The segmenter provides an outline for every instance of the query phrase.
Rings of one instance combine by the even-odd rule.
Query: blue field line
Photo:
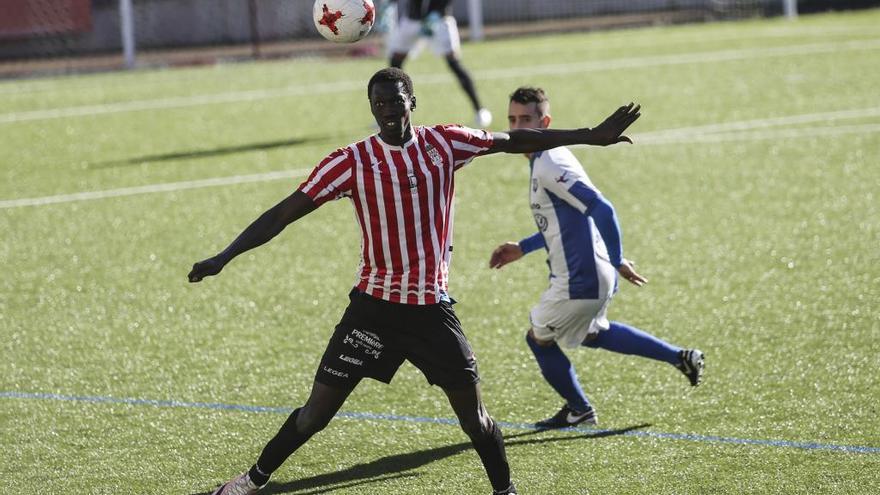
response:
[[[842,445],[781,440],[752,439],[681,433],[671,433],[630,430],[624,431],[582,427],[561,429],[553,431],[572,433],[585,433],[596,436],[607,434],[647,438],[689,441],[707,443],[720,443],[769,447],[781,447],[808,450],[820,450],[868,454],[880,453],[880,447]],[[109,396],[78,396],[53,393],[35,393],[7,391],[0,393],[0,398],[15,399],[38,399],[77,402],[131,405],[142,405],[162,407],[194,408],[264,413],[289,414],[294,409],[286,407],[254,406],[219,403],[108,397]],[[377,413],[341,412],[335,416],[339,418],[362,420],[374,420],[451,425],[458,425],[457,419],[420,417]],[[500,426],[509,430],[536,430],[535,425],[497,421]]]

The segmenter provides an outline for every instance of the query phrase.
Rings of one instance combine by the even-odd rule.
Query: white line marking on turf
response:
[[[773,126],[880,116],[880,107],[815,113],[723,123],[716,123],[700,126],[679,128],[632,135],[633,140],[638,144],[704,143],[794,138],[880,132],[880,124],[869,124],[778,129],[758,132],[742,132]],[[308,174],[312,169],[296,169],[256,174],[224,177],[93,191],[20,199],[0,200],[0,209],[36,206],[154,193],[284,179]]]
[[[870,50],[880,48],[880,39],[872,39],[835,43],[817,43],[767,48],[739,49],[652,56],[623,58],[575,63],[539,65],[528,67],[520,67],[482,71],[477,73],[477,79],[497,79],[539,75],[559,75],[631,68],[641,68],[672,65],[707,63],[800,55],[805,55],[858,50]]]
[[[710,133],[749,130],[777,126],[850,119],[880,116],[880,107],[867,108],[802,114],[795,115],[720,123],[715,123],[698,126],[676,128],[638,134],[639,139],[658,139],[681,135],[691,135],[695,133],[705,134]]]
[[[841,25],[804,27],[796,24],[768,26],[749,31],[748,36],[750,40],[762,39],[797,38],[793,42],[828,41],[828,37],[841,35],[850,38],[876,36],[876,29],[863,26],[845,26]],[[629,48],[649,47],[654,48],[671,45],[699,43],[706,40],[707,33],[696,25],[691,25],[697,30],[689,31],[661,33],[647,28],[642,34],[634,30],[613,32],[612,39],[603,39],[598,42],[605,44],[610,43],[624,44]],[[0,95],[21,95],[62,90],[67,91],[90,89],[97,83],[97,79],[91,80],[93,74],[87,74],[84,79],[73,84],[67,75],[18,80],[0,81]],[[157,69],[147,73],[148,77],[144,78],[143,73],[129,74],[138,86],[190,84],[200,75],[187,70]],[[530,44],[531,54],[550,53],[558,53],[558,42],[538,39]],[[715,43],[730,41],[742,41],[743,35],[739,28],[729,25],[732,30],[713,33],[711,41]],[[175,73],[167,77],[149,78],[162,70]],[[217,64],[207,70],[223,70],[232,66],[228,64]],[[99,78],[103,75],[98,73],[94,78]]]
[[[38,206],[134,195],[175,191],[238,184],[286,179],[309,174],[311,169],[296,169],[256,174],[221,177],[197,180],[155,184],[114,189],[83,192],[40,197],[5,200],[0,200],[0,209],[4,209],[31,206]]]
[[[824,43],[854,41],[858,38],[871,38],[876,36],[876,29],[849,29],[841,27],[841,29],[798,31],[783,27],[776,31],[766,31],[762,33],[748,33],[748,39],[752,41],[763,38],[772,39],[790,38],[785,41],[791,45],[809,43]],[[679,45],[696,46],[707,41],[707,33],[701,30],[662,35],[656,31],[654,36],[648,38],[638,37],[632,37],[625,39],[613,38],[605,38],[593,40],[593,47],[584,48],[583,54],[587,55],[592,52],[587,51],[606,45],[624,46],[628,49],[641,48],[650,48],[654,49]],[[529,44],[529,56],[536,57],[552,56],[559,54],[559,41],[554,39],[536,39]],[[742,30],[733,26],[733,30],[722,33],[713,33],[709,42],[714,46],[708,47],[718,49],[720,44],[733,41],[740,42],[744,39]],[[845,36],[844,39],[830,39],[834,36]],[[582,48],[578,46],[573,46],[572,51]],[[580,33],[570,33],[574,36]]]
[[[313,86],[302,86],[232,92],[202,95],[195,95],[91,105],[0,114],[0,124],[71,117],[93,116],[97,115],[152,110],[181,108],[204,105],[253,101],[284,97],[319,94],[326,94],[365,89],[362,81],[341,81]]]
[[[777,25],[750,31],[747,36],[749,40],[763,39],[796,38],[792,42],[828,41],[829,36],[845,36],[849,38],[876,36],[876,29],[850,26],[826,26],[805,28],[796,24]],[[73,91],[93,88],[104,73],[87,73],[75,83],[68,75],[51,75],[40,77],[0,81],[0,95],[21,95],[57,91]],[[642,33],[632,30],[610,33],[613,39],[604,39],[597,41],[602,44],[613,43],[624,44],[629,48],[649,47],[656,48],[663,46],[705,42],[707,33],[696,25],[691,25],[698,30],[662,33],[648,28]],[[200,75],[185,68],[181,70],[157,68],[144,73],[127,74],[118,72],[114,75],[129,76],[136,85],[149,87],[153,85],[181,85],[190,84]],[[530,44],[530,54],[549,53],[558,54],[558,41],[537,39]],[[715,43],[730,41],[742,41],[743,35],[739,28],[729,25],[733,30],[713,33],[711,41]],[[234,65],[222,63],[210,66],[206,70],[218,71],[226,69]],[[152,77],[163,71],[168,72],[168,76]],[[223,77],[219,73],[214,77]]]
[[[798,55],[803,55],[858,50],[870,50],[880,48],[880,38],[836,43],[816,43],[778,47],[728,50],[614,59],[565,64],[552,64],[481,71],[475,71],[475,77],[479,80],[503,79],[540,75],[562,75],[629,68],[639,68],[670,65],[705,63]],[[47,109],[0,114],[0,124],[4,124],[61,118],[90,116],[116,113],[188,107],[215,104],[253,101],[285,97],[364,90],[364,82],[359,80],[268,89],[263,89],[203,95],[195,95]],[[414,75],[420,84],[437,84],[451,82],[452,76]]]
[[[836,136],[850,134],[863,134],[880,133],[880,124],[863,124],[859,125],[810,127],[789,129],[771,129],[763,131],[719,133],[711,134],[683,134],[683,133],[642,137],[633,135],[634,143],[647,145],[656,144],[691,143],[716,143],[734,141],[752,141],[778,139]]]

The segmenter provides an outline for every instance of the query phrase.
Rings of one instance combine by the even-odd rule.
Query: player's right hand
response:
[[[224,264],[215,258],[217,257],[214,257],[195,263],[188,275],[188,280],[192,283],[199,282],[204,278],[208,276],[213,276],[219,273],[223,268]]]
[[[636,286],[642,286],[649,281],[644,277],[636,272],[634,268],[635,264],[631,260],[623,259],[620,266],[618,269],[619,274],[625,279]]]
[[[590,130],[590,140],[586,144],[605,146],[624,142],[632,144],[632,140],[628,137],[622,134],[628,127],[640,117],[640,105],[632,103],[621,107],[597,126]]]
[[[512,242],[506,242],[495,249],[490,258],[490,268],[500,268],[509,263],[517,260],[523,257],[524,253],[518,243]]]

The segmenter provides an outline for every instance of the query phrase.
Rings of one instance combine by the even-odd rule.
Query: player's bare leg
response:
[[[464,432],[468,435],[486,470],[491,484],[496,494],[516,494],[515,488],[511,482],[509,465],[507,461],[502,433],[500,429],[490,416],[482,401],[480,388],[478,383],[460,389],[444,390]]]
[[[325,428],[341,407],[353,389],[336,388],[315,381],[310,395],[305,405],[293,411],[277,433],[266,445],[256,463],[249,470],[223,485],[214,492],[217,495],[225,495],[252,494],[267,483],[271,474],[281,466],[283,462],[316,433]]]
[[[335,388],[315,381],[310,395],[305,405],[292,413],[276,435],[266,445],[257,462],[253,471],[259,471],[266,475],[266,479],[297,449],[312,436],[326,427],[344,403],[353,389]]]

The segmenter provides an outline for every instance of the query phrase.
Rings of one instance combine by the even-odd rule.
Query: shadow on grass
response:
[[[262,142],[200,150],[185,151],[135,157],[127,159],[93,163],[89,164],[89,168],[96,169],[117,167],[168,161],[207,158],[239,153],[268,150],[287,147],[292,147],[310,143],[324,141],[327,137],[312,137],[308,138],[298,138],[282,140]]]
[[[460,453],[472,449],[470,441],[456,444],[383,457],[370,462],[355,465],[345,469],[283,483],[270,482],[260,493],[265,494],[281,494],[314,495],[328,493],[345,488],[396,479],[418,477],[419,473],[411,471],[431,463]],[[641,424],[625,428],[585,433],[581,435],[572,435],[524,439],[525,438],[554,430],[532,431],[505,436],[505,444],[508,450],[523,445],[564,442],[592,439],[621,435],[634,430],[649,427],[651,424]],[[192,495],[208,495],[209,492]]]

